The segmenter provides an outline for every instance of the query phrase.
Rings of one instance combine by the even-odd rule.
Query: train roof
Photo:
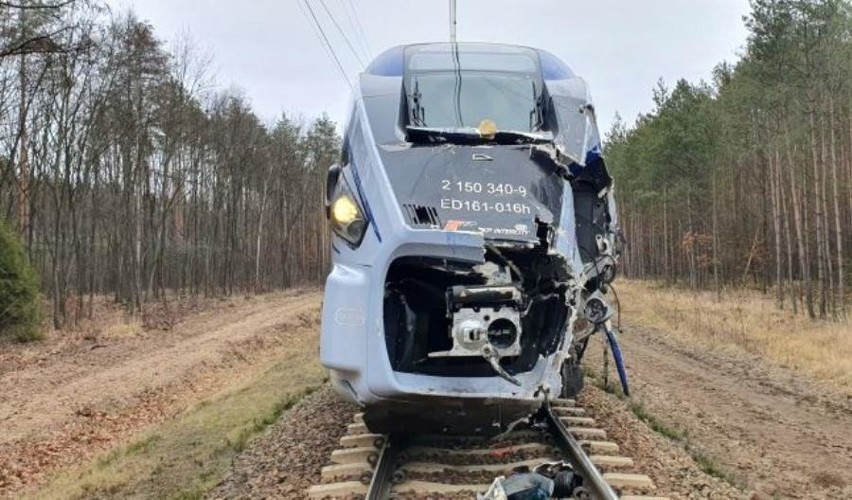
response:
[[[562,153],[578,165],[583,166],[600,157],[600,141],[590,93],[586,82],[572,71],[570,67],[550,52],[532,47],[506,44],[461,42],[456,44],[442,42],[410,44],[395,46],[379,54],[360,75],[358,84],[353,90],[353,97],[364,106],[374,138],[381,143],[389,143],[403,139],[405,135],[399,124],[400,111],[406,97],[400,90],[404,77],[410,73],[444,72],[458,70],[480,72],[516,72],[536,75],[544,84],[558,123],[554,143]]]
[[[453,54],[457,48],[459,55],[474,54],[500,56],[508,56],[525,53],[537,55],[543,80],[564,80],[571,79],[576,76],[569,66],[556,56],[549,52],[538,48],[516,45],[493,43],[467,42],[460,42],[455,44],[443,42],[436,43],[422,43],[401,45],[393,47],[379,54],[366,68],[365,73],[373,76],[402,77],[405,71],[406,53],[419,52],[426,52],[436,54]],[[502,68],[492,68],[496,70]]]

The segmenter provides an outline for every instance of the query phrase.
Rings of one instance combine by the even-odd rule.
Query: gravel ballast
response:
[[[346,425],[351,422],[357,407],[339,400],[327,384],[319,390],[307,396],[288,411],[262,435],[250,442],[246,450],[237,457],[232,468],[208,497],[217,499],[248,498],[306,498],[305,490],[313,484],[319,484],[321,467],[327,464],[332,451],[337,448],[340,437],[346,433]]]
[[[232,469],[208,497],[217,499],[232,498],[306,498],[305,490],[311,485],[320,483],[320,469],[329,463],[329,458],[356,412],[356,407],[340,401],[327,385],[306,397],[286,413],[261,436],[251,442],[248,447],[236,460]],[[694,499],[705,498],[748,498],[746,493],[717,478],[703,472],[684,449],[655,432],[635,417],[625,404],[591,385],[584,390],[579,401],[619,445],[623,455],[632,457],[641,471],[651,476],[657,486],[656,494],[676,498]]]

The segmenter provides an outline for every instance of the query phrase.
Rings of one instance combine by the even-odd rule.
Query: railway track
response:
[[[331,453],[330,464],[322,469],[322,483],[313,486],[306,491],[310,498],[364,498],[368,499],[407,498],[474,498],[490,489],[496,477],[538,470],[555,479],[560,498],[614,499],[618,498],[651,499],[655,489],[653,481],[646,475],[635,472],[632,459],[619,455],[619,445],[607,440],[606,433],[573,399],[557,399],[547,406],[527,425],[495,438],[443,436],[405,436],[372,434],[364,425],[362,415],[357,415],[340,442],[341,447]]]

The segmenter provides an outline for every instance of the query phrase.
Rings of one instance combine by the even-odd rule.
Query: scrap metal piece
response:
[[[554,481],[551,479],[540,474],[534,472],[532,473],[517,473],[507,476],[501,476],[495,479],[488,491],[483,495],[478,495],[477,499],[484,500],[500,500],[512,498],[549,498],[553,492],[554,488]]]
[[[489,344],[486,344],[482,349],[482,355],[487,360],[498,375],[504,379],[517,386],[520,387],[522,386],[521,382],[507,372],[503,368],[499,363],[499,357],[496,350]]]

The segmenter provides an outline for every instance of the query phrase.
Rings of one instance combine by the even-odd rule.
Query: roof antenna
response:
[[[456,7],[457,3],[456,0],[450,0],[449,4],[450,10],[450,42],[454,44],[456,43],[456,28],[457,24],[456,13]]]

